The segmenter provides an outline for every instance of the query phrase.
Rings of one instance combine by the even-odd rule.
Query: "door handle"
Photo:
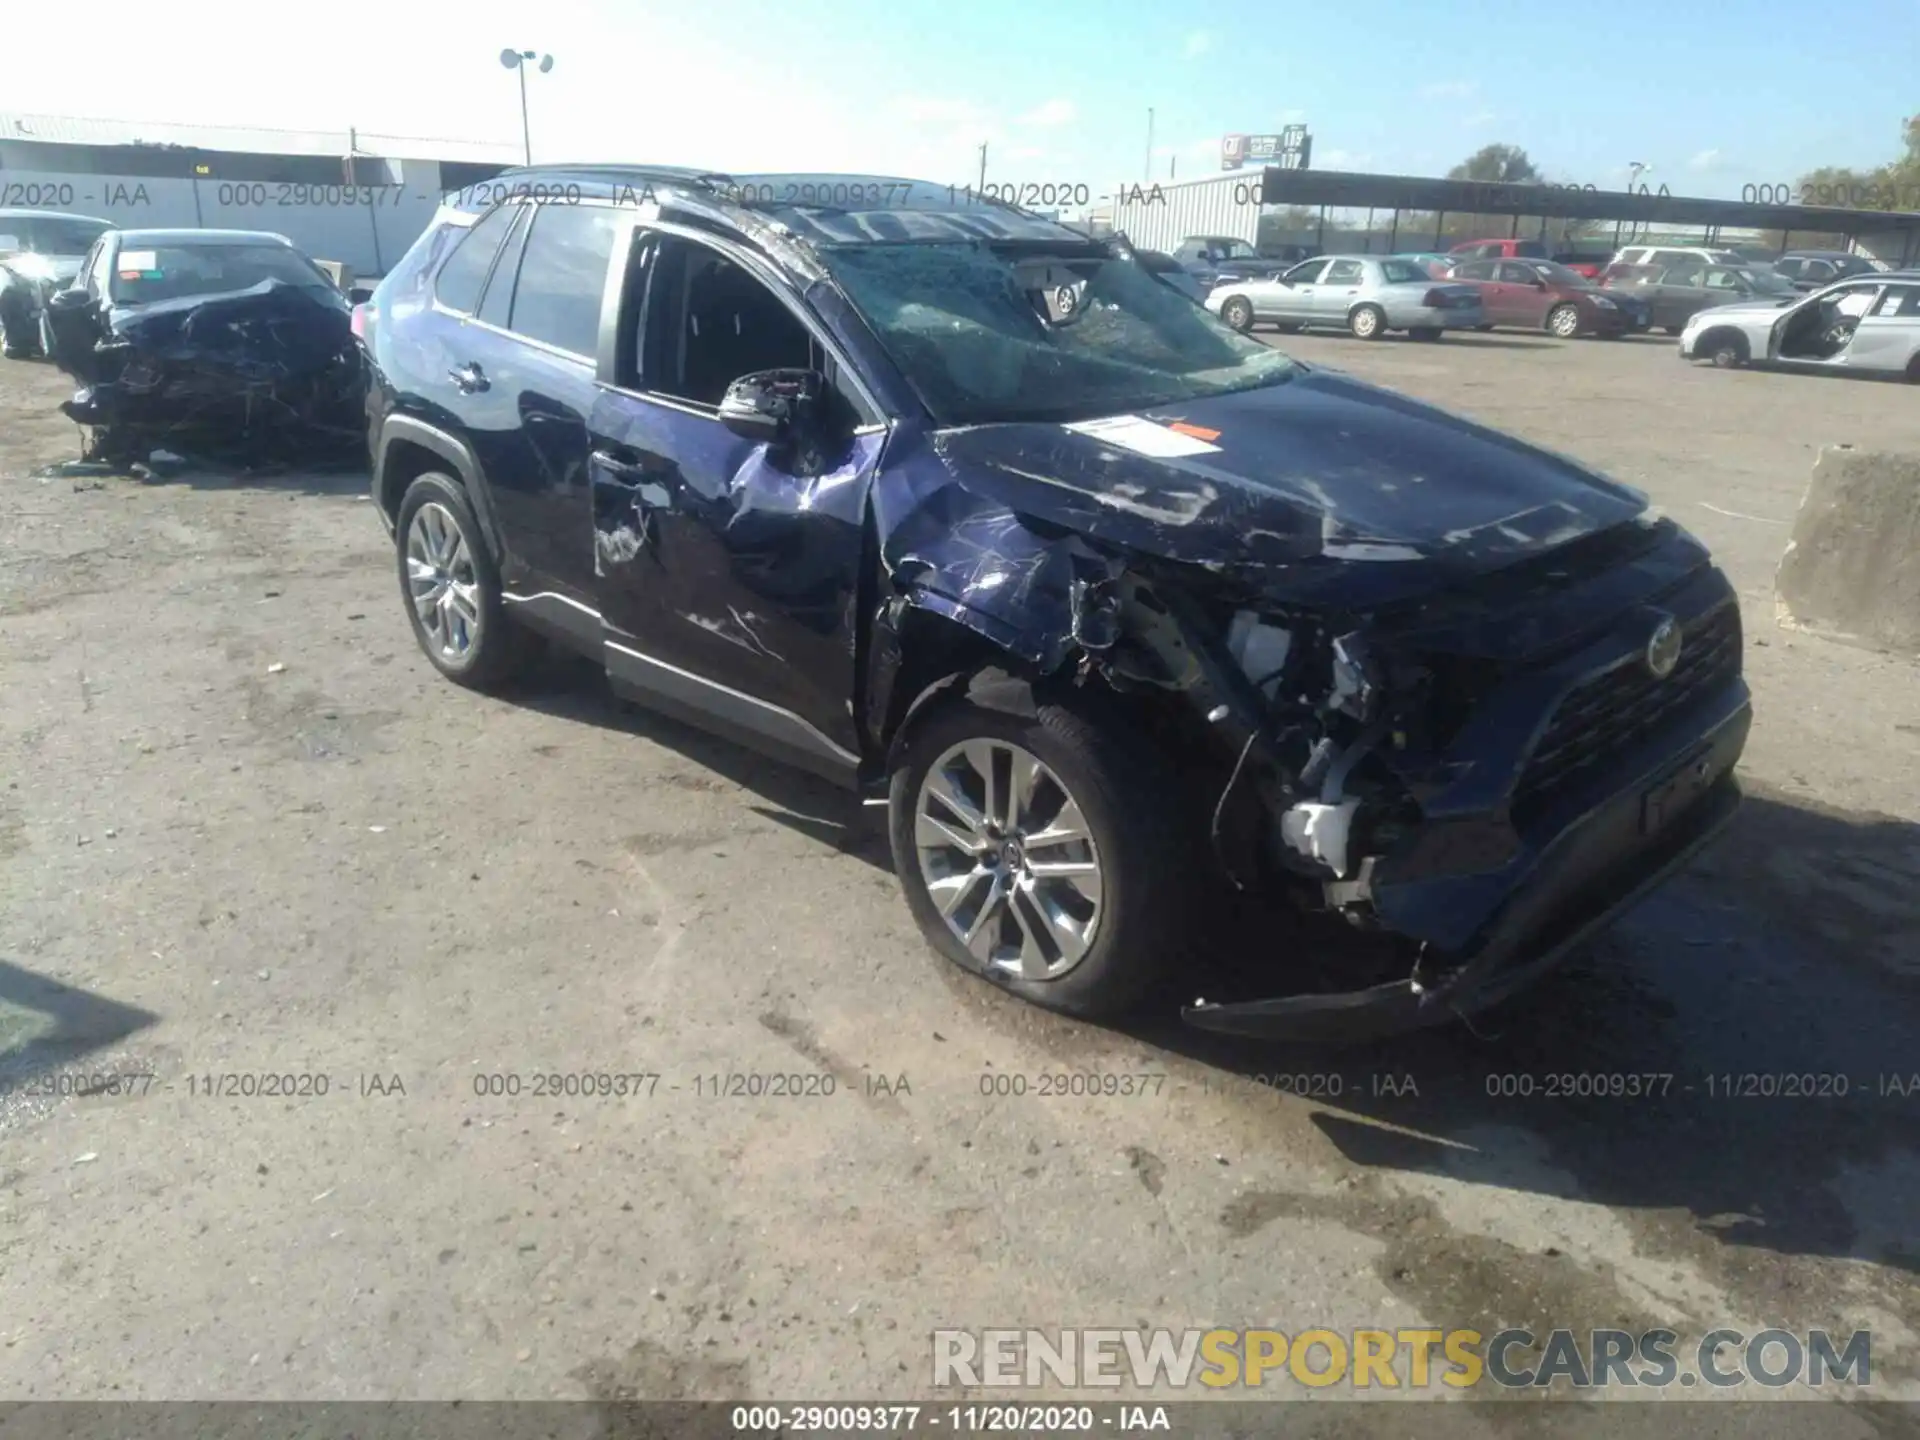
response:
[[[603,448],[596,448],[591,453],[592,461],[613,477],[629,485],[637,485],[649,477],[642,466]]]
[[[481,367],[476,362],[448,370],[448,378],[464,393],[474,393],[484,391],[490,388],[490,383]]]

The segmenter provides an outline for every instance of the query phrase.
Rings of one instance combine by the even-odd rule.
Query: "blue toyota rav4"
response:
[[[423,652],[451,680],[479,687],[507,680],[541,639],[596,657],[619,692],[884,800],[906,902],[935,950],[1032,1001],[1078,1015],[1111,1016],[1184,979],[1210,903],[1231,886],[1282,894],[1383,937],[1333,964],[1276,940],[1259,994],[1184,1007],[1191,1024],[1255,1035],[1355,1038],[1462,1014],[1517,989],[1684,862],[1732,815],[1750,714],[1736,595],[1700,544],[1630,490],[1569,459],[1238,335],[1139,265],[1127,245],[926,182],[843,176],[723,176],[673,168],[557,168],[509,172],[484,210],[445,209],[356,319],[369,355],[373,495],[394,536],[399,587]]]

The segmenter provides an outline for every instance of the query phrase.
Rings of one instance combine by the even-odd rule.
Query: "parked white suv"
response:
[[[1730,249],[1702,247],[1689,248],[1683,247],[1629,246],[1620,249],[1609,263],[1615,265],[1625,264],[1648,265],[1665,268],[1687,259],[1697,259],[1713,265],[1723,265],[1747,268],[1753,263]]]

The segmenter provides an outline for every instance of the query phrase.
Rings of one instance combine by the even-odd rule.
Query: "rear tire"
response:
[[[1378,305],[1364,304],[1355,308],[1349,315],[1349,329],[1357,339],[1372,341],[1382,339],[1386,330],[1386,315]]]
[[[457,684],[480,690],[494,689],[523,672],[539,651],[536,639],[506,613],[499,573],[462,484],[444,473],[426,472],[412,480],[396,515],[395,540],[399,585],[417,643],[435,668]]]
[[[1222,303],[1220,314],[1223,321],[1236,331],[1243,334],[1250,332],[1254,324],[1254,312],[1250,302],[1245,297],[1236,295],[1228,298]]]
[[[955,698],[915,723],[891,778],[889,827],[894,863],[910,909],[931,947],[950,961],[1041,1007],[1093,1020],[1121,1017],[1155,994],[1170,972],[1196,890],[1192,857],[1203,848],[1197,824],[1187,826],[1181,792],[1161,758],[1114,715],[1078,693],[1041,700],[1032,719]],[[1036,760],[1046,773],[1020,804],[1018,782]],[[1083,874],[1034,875],[1035,865],[1080,866]],[[1084,835],[1085,843],[1059,838],[1070,831]]]

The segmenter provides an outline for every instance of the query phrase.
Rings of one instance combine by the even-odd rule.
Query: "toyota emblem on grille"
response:
[[[1655,679],[1663,679],[1672,674],[1682,653],[1682,634],[1672,616],[1663,616],[1650,636],[1645,653],[1645,662],[1648,670]]]

